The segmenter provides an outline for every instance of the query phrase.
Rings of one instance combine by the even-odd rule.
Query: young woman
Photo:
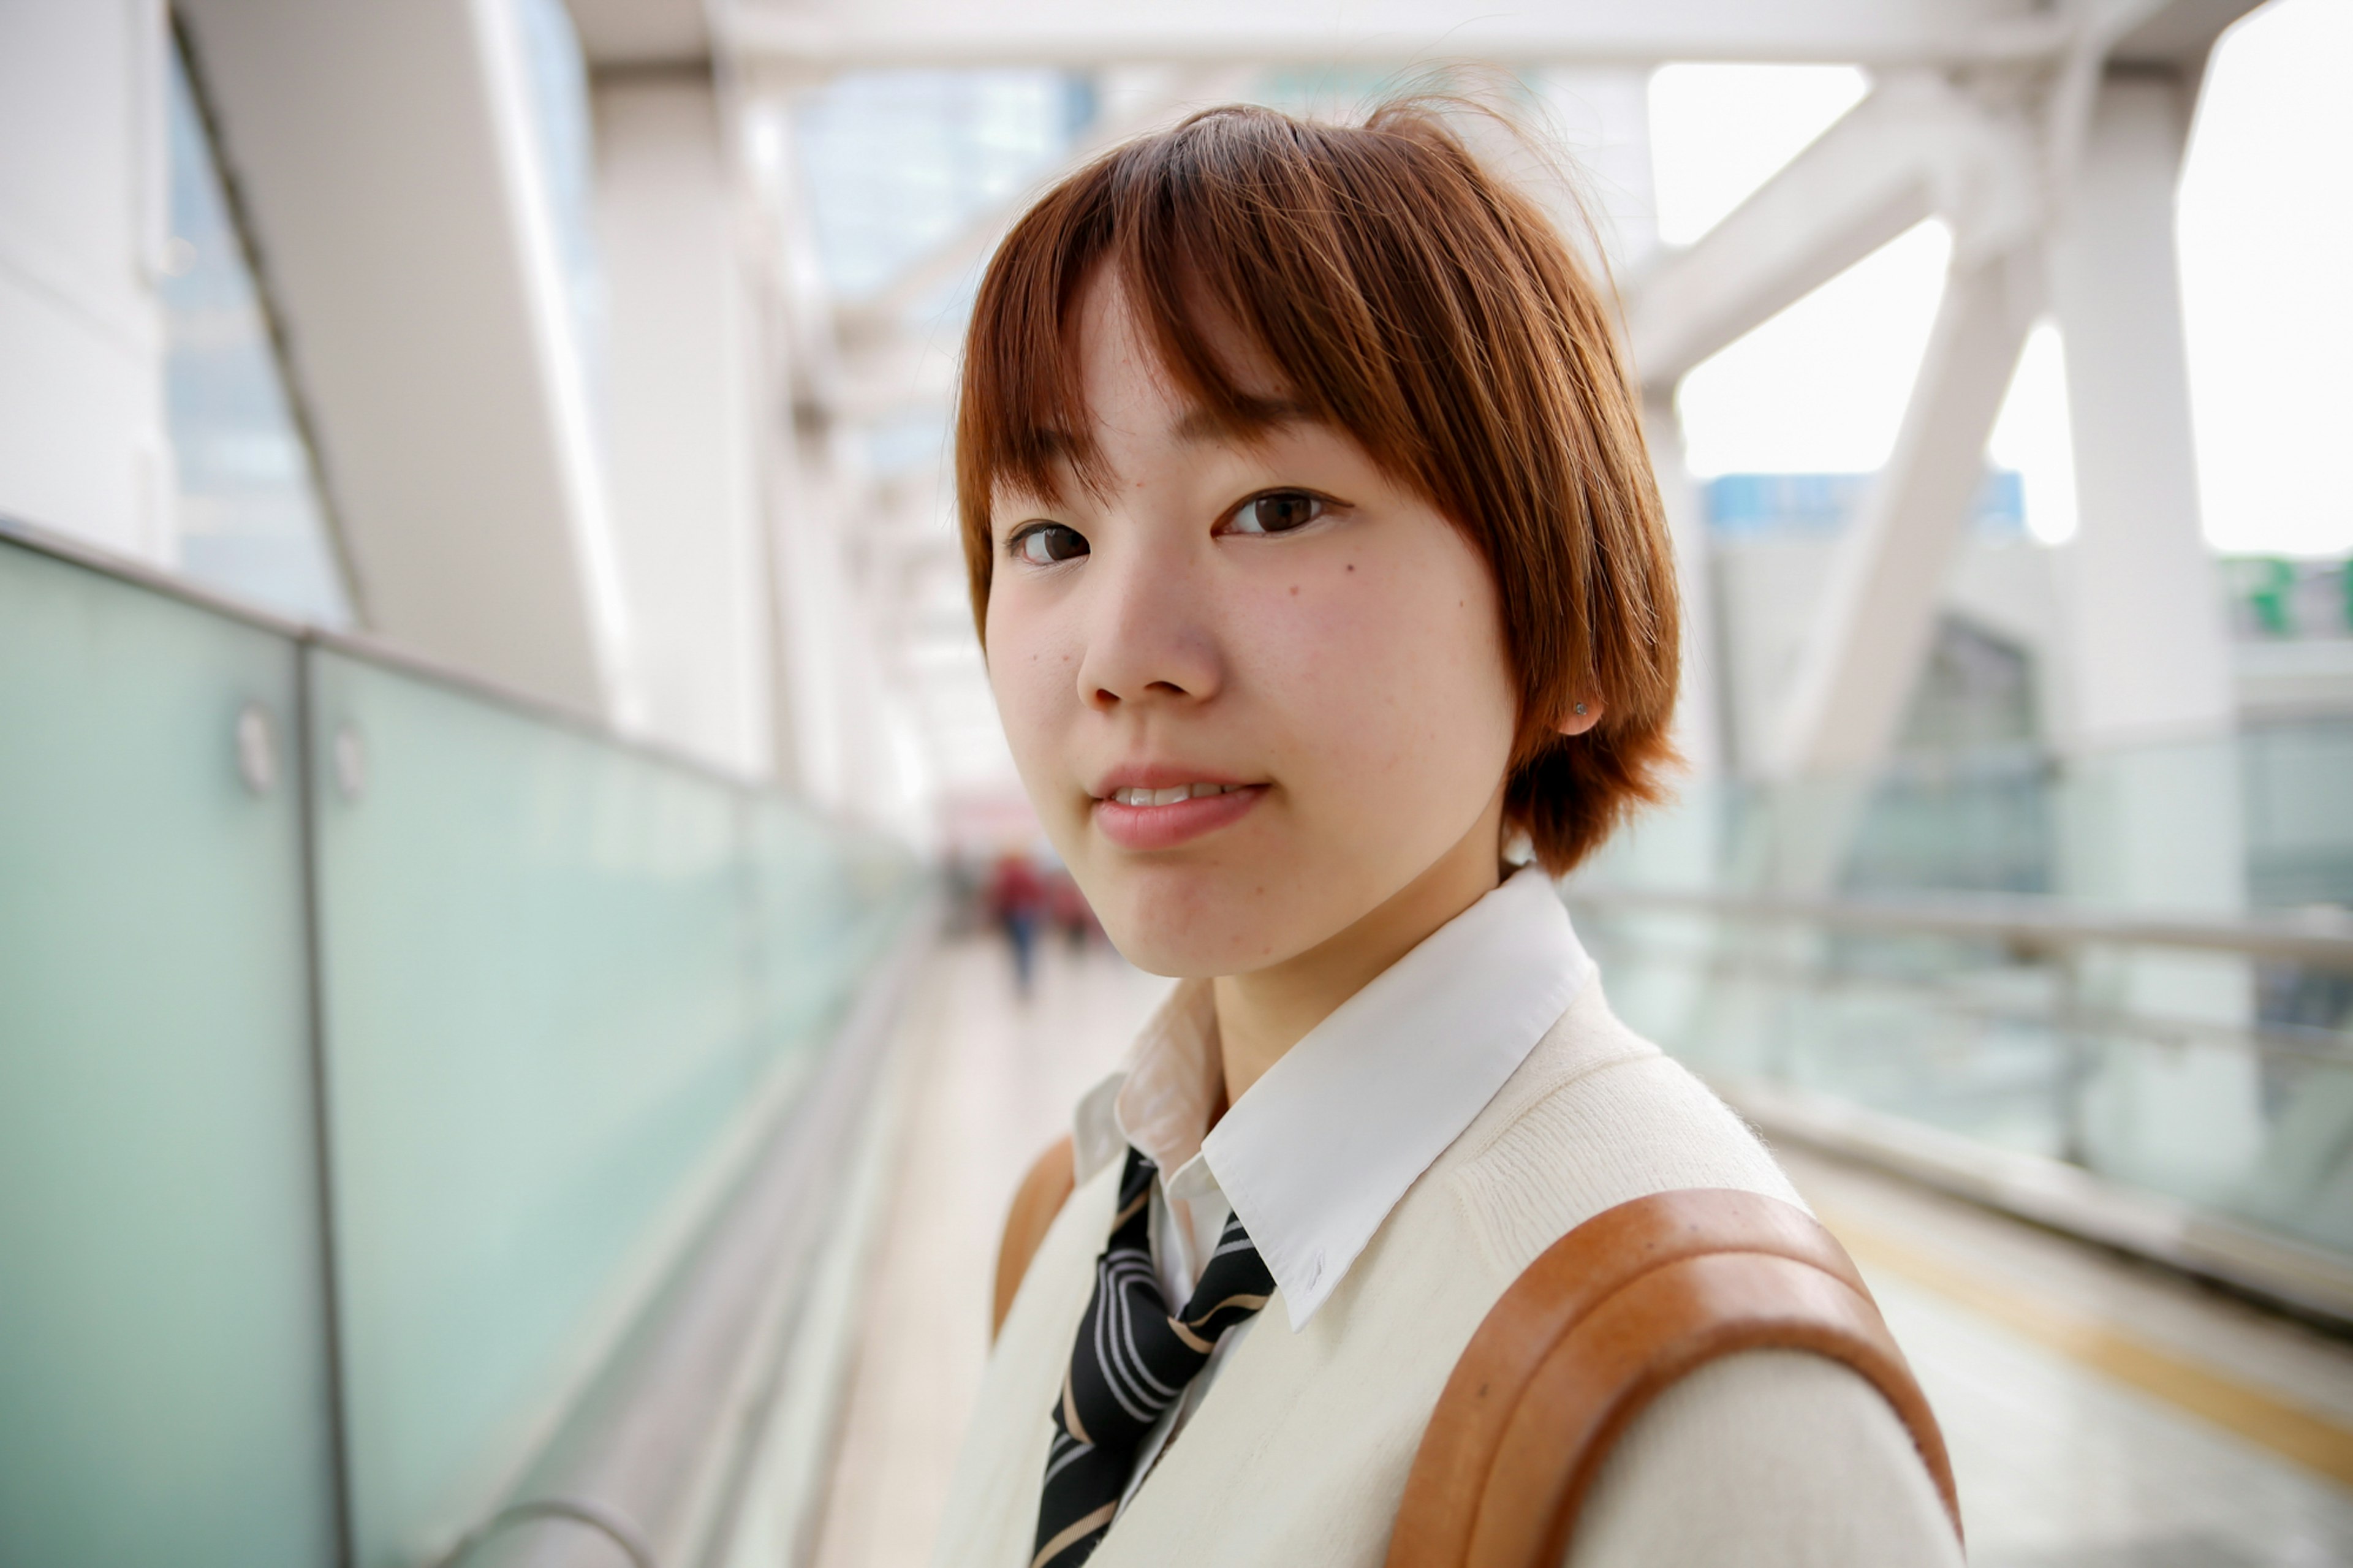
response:
[[[942,1565],[1379,1564],[1412,1457],[1451,1369],[1488,1309],[1536,1255],[1587,1217],[1643,1194],[1702,1186],[1797,1196],[1754,1136],[1691,1076],[1615,1021],[1552,884],[1662,785],[1677,675],[1678,613],[1669,542],[1606,303],[1536,207],[1484,171],[1435,114],[1397,106],[1352,129],[1231,108],[1120,148],[1054,188],[1013,230],[983,282],[966,351],[956,475],[975,607],[1013,755],[1049,834],[1124,954],[1181,983],[1114,1075],[1077,1107],[1073,1191],[1033,1258],[997,1343],[937,1551]],[[1578,1564],[1956,1563],[1958,1550],[1930,1479],[1895,1414],[1863,1380],[1827,1359],[1763,1351],[1721,1360],[1674,1386],[1626,1431],[1587,1500],[1569,1553]]]

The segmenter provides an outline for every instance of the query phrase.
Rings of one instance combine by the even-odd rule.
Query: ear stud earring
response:
[[[1574,705],[1574,712],[1577,715],[1584,715],[1587,711],[1587,704],[1579,702]]]

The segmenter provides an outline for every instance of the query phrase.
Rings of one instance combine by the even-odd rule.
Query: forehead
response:
[[[1143,442],[1191,446],[1254,441],[1282,426],[1324,420],[1276,369],[1272,357],[1225,312],[1204,307],[1190,315],[1184,325],[1215,363],[1219,383],[1195,389],[1172,367],[1168,347],[1156,339],[1152,324],[1134,307],[1130,291],[1115,271],[1103,267],[1083,287],[1070,318],[1068,350],[1075,364],[1078,430],[1048,433],[1048,443],[1062,452],[1061,468],[1082,462],[1081,454],[1116,464],[1115,454]]]
[[[1079,407],[1067,412],[1085,425],[1084,437],[1094,439],[1166,432],[1196,409],[1196,401],[1185,395],[1147,324],[1131,305],[1128,289],[1113,270],[1100,267],[1082,288],[1067,330],[1071,339],[1066,350],[1076,360]]]
[[[1068,328],[1081,371],[1081,389],[1092,412],[1098,397],[1126,383],[1131,393],[1146,394],[1175,420],[1189,415],[1250,421],[1257,405],[1279,405],[1294,414],[1304,400],[1265,347],[1226,310],[1204,297],[1187,298],[1180,316],[1157,325],[1135,307],[1133,289],[1117,269],[1106,265],[1096,268],[1082,289]],[[1176,364],[1190,355],[1205,362],[1188,377]]]

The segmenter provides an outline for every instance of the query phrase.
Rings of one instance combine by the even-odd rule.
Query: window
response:
[[[186,59],[176,49],[172,55],[168,111],[171,231],[161,292],[166,331],[165,414],[176,469],[174,531],[179,568],[203,584],[286,616],[332,627],[348,627],[357,618],[331,530],[313,456],[298,420],[270,332],[269,318],[230,204]]]

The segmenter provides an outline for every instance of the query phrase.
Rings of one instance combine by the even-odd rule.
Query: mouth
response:
[[[1095,825],[1115,846],[1137,851],[1170,848],[1205,836],[1242,818],[1257,803],[1270,786],[1217,781],[1191,781],[1166,784],[1118,784],[1095,798],[1092,810]]]
[[[1177,784],[1157,789],[1140,785],[1121,787],[1111,791],[1106,797],[1121,805],[1134,807],[1171,805],[1191,799],[1208,798],[1250,787],[1242,784],[1201,782]]]

